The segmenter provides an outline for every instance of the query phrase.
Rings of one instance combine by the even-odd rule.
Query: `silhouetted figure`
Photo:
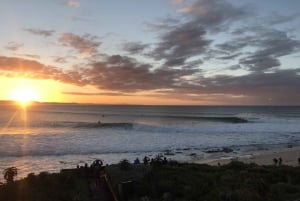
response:
[[[134,160],[134,164],[137,165],[141,164],[140,163],[140,161],[138,157]]]
[[[279,157],[278,162],[279,165],[282,165],[282,159],[283,158]]]
[[[88,167],[88,165],[86,162],[84,166],[80,166],[80,168],[83,168],[84,172],[84,174],[87,178],[90,174],[90,171]]]
[[[150,160],[149,157],[145,156],[143,160],[144,165],[148,165]]]
[[[97,159],[98,160],[95,160],[91,166],[92,170],[94,174],[96,185],[96,186],[100,186],[101,182],[100,174],[102,169],[103,162],[102,161]]]
[[[300,156],[298,159],[298,163],[300,166]]]
[[[163,163],[165,166],[168,162],[166,157],[164,157],[163,162]]]
[[[277,165],[278,164],[278,160],[275,158],[273,158],[274,165]]]

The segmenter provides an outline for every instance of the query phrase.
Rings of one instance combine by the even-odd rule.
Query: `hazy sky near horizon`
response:
[[[2,0],[0,8],[1,35],[0,40],[0,100],[11,99],[11,93],[22,87],[30,88],[37,93],[39,101],[125,104],[217,104],[226,105],[259,104],[300,105],[300,1],[296,0],[153,0],[133,0],[127,1],[105,0]]]

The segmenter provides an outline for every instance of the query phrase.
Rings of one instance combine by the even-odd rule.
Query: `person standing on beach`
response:
[[[134,164],[137,165],[141,164],[140,163],[140,161],[138,157],[134,160]]]
[[[276,166],[278,162],[277,158],[273,158],[274,165]]]
[[[150,160],[149,157],[145,156],[143,160],[144,165],[148,166],[146,165],[148,165]]]
[[[278,160],[279,161],[278,165],[282,165],[282,158],[280,156]]]

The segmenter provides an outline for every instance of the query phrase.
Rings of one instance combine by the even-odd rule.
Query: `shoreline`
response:
[[[295,146],[297,147],[289,147],[291,148],[283,147],[273,148],[266,150],[260,150],[246,151],[238,155],[232,156],[226,156],[218,158],[210,159],[205,159],[195,160],[191,162],[194,163],[199,164],[218,165],[218,164],[222,165],[230,163],[232,161],[239,161],[247,164],[251,163],[255,163],[259,165],[274,165],[273,159],[275,158],[277,159],[282,158],[282,165],[296,166],[300,165],[298,161],[300,157],[300,146]]]
[[[20,179],[26,177],[29,173],[33,173],[37,174],[44,171],[51,173],[58,172],[62,169],[69,168],[75,168],[77,164],[81,166],[85,163],[91,164],[94,159],[102,159],[104,163],[109,165],[116,164],[123,159],[128,159],[132,164],[137,156],[142,161],[143,157],[147,156],[151,158],[156,156],[157,154],[161,154],[169,160],[174,160],[180,163],[189,163],[213,165],[214,166],[227,164],[234,160],[235,161],[239,161],[247,164],[251,163],[255,163],[259,165],[274,165],[273,158],[282,158],[282,165],[299,166],[298,158],[300,158],[300,143],[288,144],[249,146],[242,147],[240,146],[236,147],[232,146],[220,148],[213,148],[204,150],[195,148],[196,149],[179,150],[181,151],[171,150],[156,152],[135,154],[133,153],[124,153],[124,155],[112,156],[107,155],[114,162],[111,162],[105,157],[106,155],[81,155],[77,156],[75,155],[71,157],[69,155],[58,157],[54,156],[40,157],[36,157],[26,156],[18,158],[13,157],[8,160],[10,165],[0,164],[0,171],[7,167],[12,166],[17,167],[20,171],[17,178]],[[231,150],[230,152],[218,151],[209,153],[206,151],[221,150],[225,148]],[[1,177],[0,182],[3,180]],[[18,159],[18,161],[14,160]]]

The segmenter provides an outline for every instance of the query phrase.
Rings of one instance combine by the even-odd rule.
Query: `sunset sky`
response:
[[[300,105],[300,0],[147,0],[1,0],[0,13],[1,34],[0,39],[0,100],[10,100],[27,90],[31,99],[44,102],[67,102],[113,104],[165,104],[260,105]]]

